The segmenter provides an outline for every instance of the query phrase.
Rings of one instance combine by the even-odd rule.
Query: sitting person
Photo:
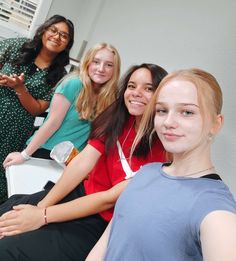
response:
[[[26,148],[21,152],[13,152],[8,155],[3,163],[5,168],[11,165],[22,163],[32,155],[34,157],[50,159],[50,152],[55,145],[63,141],[71,141],[76,148],[80,151],[86,146],[90,130],[91,121],[115,100],[118,91],[117,87],[120,71],[120,58],[116,49],[111,45],[104,43],[100,43],[93,47],[86,53],[79,69],[65,77],[58,85],[55,91],[50,107],[48,116],[43,124],[37,132],[30,139]]]
[[[154,126],[159,138],[167,152],[172,153],[172,161],[168,163],[154,163],[144,166],[130,183],[117,202],[112,223],[108,226],[102,237],[88,256],[86,261],[116,260],[131,260],[186,261],[193,260],[200,261],[204,260],[211,261],[236,261],[236,203],[228,188],[217,174],[211,158],[211,147],[212,141],[220,129],[223,123],[223,117],[221,113],[222,103],[222,95],[221,90],[215,78],[210,74],[199,69],[191,69],[174,72],[163,79],[152,100],[141,123],[134,147],[144,134],[148,123],[155,113]]]
[[[165,161],[165,151],[156,135],[150,141],[149,136],[151,130],[143,137],[133,156],[131,161],[127,159],[144,111],[160,81],[167,74],[165,70],[155,64],[142,64],[131,67],[125,75],[120,84],[118,98],[113,104],[94,120],[91,136],[87,146],[69,163],[60,179],[50,191],[44,191],[31,195],[14,196],[0,206],[0,237],[0,251],[2,260],[46,260],[50,261],[59,260],[67,261],[71,260],[84,261],[89,252],[103,232],[112,216],[113,212],[113,207],[118,197],[125,187],[129,180],[141,166],[148,162]],[[114,185],[119,186],[113,190]],[[29,203],[34,205],[24,205]]]

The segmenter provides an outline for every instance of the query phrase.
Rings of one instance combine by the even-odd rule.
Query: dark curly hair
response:
[[[151,75],[154,92],[158,87],[158,86],[161,81],[168,73],[161,67],[155,64],[144,63],[140,65],[135,65],[130,68],[122,78],[119,84],[119,90],[118,99],[102,113],[93,121],[92,126],[92,131],[89,138],[97,138],[106,137],[105,141],[106,153],[109,153],[109,151],[116,143],[117,138],[121,135],[124,129],[126,123],[130,116],[125,104],[124,98],[124,94],[127,88],[131,75],[137,70],[141,68],[145,68],[150,71]],[[145,133],[135,151],[133,155],[145,157],[148,153],[150,149],[149,144],[149,139],[150,133]],[[153,136],[152,144],[157,138],[157,136]]]
[[[74,41],[74,26],[72,22],[64,17],[60,15],[54,15],[42,24],[36,31],[33,39],[28,41],[24,43],[20,50],[20,55],[15,59],[14,64],[17,65],[24,65],[33,62],[39,53],[42,47],[42,37],[45,31],[52,25],[61,22],[63,22],[67,24],[69,31],[69,41],[66,48],[62,52],[58,54],[52,62],[48,69],[48,73],[46,77],[46,82],[49,84],[54,86],[62,77],[66,73],[64,68],[69,62],[69,54],[70,50],[73,45]]]

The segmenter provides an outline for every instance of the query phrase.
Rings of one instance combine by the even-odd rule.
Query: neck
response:
[[[135,128],[136,133],[138,129],[141,121],[141,117],[137,116],[135,118],[135,124],[134,126]]]
[[[212,162],[210,156],[210,154],[206,153],[196,155],[192,155],[195,153],[191,153],[191,155],[185,155],[187,154],[180,156],[179,154],[178,156],[174,155],[173,160],[173,161],[170,166],[165,168],[165,171],[169,174],[175,176],[183,176],[200,177],[215,172],[215,170]]]
[[[48,68],[56,56],[58,54],[46,52],[42,50],[40,52],[35,59],[35,66],[36,64],[39,68],[43,69],[44,68]]]

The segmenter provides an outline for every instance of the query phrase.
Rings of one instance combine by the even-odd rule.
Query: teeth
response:
[[[136,101],[130,101],[131,104],[142,105],[144,105],[144,103]]]

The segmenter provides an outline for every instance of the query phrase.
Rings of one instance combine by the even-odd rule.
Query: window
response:
[[[25,36],[27,37],[32,35],[32,33],[37,26],[45,21],[46,17],[52,1],[50,0],[0,0],[0,37],[5,38],[21,36]]]

